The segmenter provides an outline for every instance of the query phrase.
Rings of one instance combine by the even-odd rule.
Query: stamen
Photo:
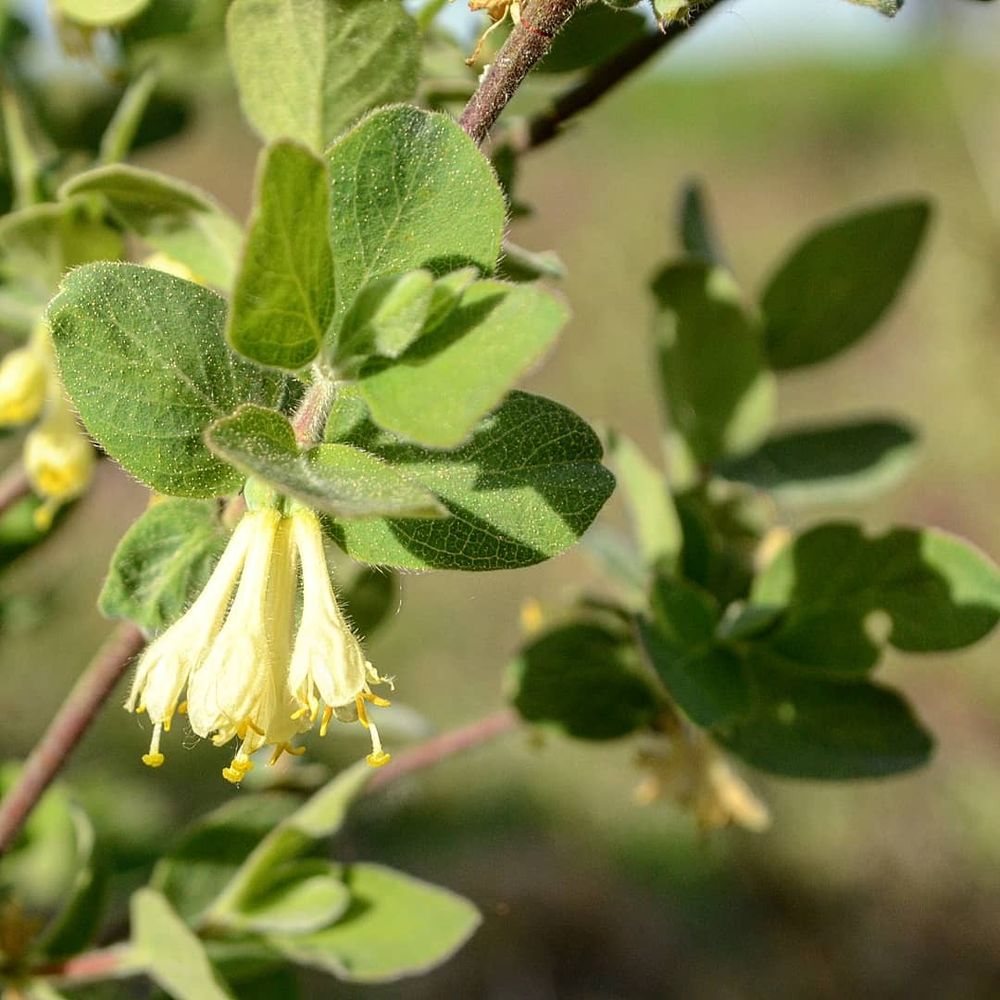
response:
[[[149,753],[143,755],[141,759],[144,764],[152,768],[160,767],[164,763],[165,757],[159,750],[160,739],[163,728],[162,724],[158,723],[154,725],[150,746]]]
[[[367,727],[372,741],[372,752],[365,758],[370,767],[379,767],[383,766],[391,761],[391,755],[383,750],[380,738],[376,727],[374,723],[369,723]]]
[[[367,730],[371,724],[368,718],[365,703],[365,693],[363,692],[356,696],[355,700],[358,717],[358,720]]]
[[[222,776],[228,781],[233,784],[239,784],[243,779],[253,768],[253,762],[246,757],[238,753],[233,759],[230,765],[222,770]]]
[[[283,753],[287,753],[292,756],[298,757],[303,756],[307,749],[303,746],[293,746],[288,743],[284,743],[276,745],[267,766],[273,766],[281,757]]]
[[[320,725],[319,734],[321,738],[326,736],[330,722],[333,716],[333,709],[329,707],[325,707],[323,713],[322,720]]]
[[[188,703],[186,699],[178,704],[177,711],[178,713],[183,715],[187,714],[188,708]]]

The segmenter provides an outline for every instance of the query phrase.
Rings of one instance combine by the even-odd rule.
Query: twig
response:
[[[546,144],[558,135],[563,125],[571,118],[594,104],[623,80],[641,68],[721,2],[721,0],[706,0],[703,4],[685,20],[678,20],[659,31],[641,37],[605,62],[598,65],[579,83],[555,98],[548,107],[527,120],[523,127],[517,129],[504,143],[516,153],[522,153]]]
[[[520,723],[518,715],[510,709],[504,709],[457,729],[433,738],[397,756],[394,761],[373,774],[367,785],[368,790],[378,789],[414,772],[433,765],[455,754],[489,742],[516,729]]]
[[[123,624],[115,631],[80,677],[26,762],[18,781],[0,803],[0,856],[12,845],[30,811],[35,806],[95,717],[132,658],[144,647],[146,640],[140,630],[132,624]]]
[[[8,470],[0,480],[0,514],[4,513],[31,492],[30,484],[23,469],[18,465]]]
[[[532,67],[547,54],[555,37],[580,4],[582,0],[536,0],[512,32],[462,113],[459,124],[477,144],[482,144],[493,125]]]

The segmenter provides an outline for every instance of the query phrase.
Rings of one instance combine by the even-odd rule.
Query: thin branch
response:
[[[367,785],[368,790],[379,789],[405,776],[433,765],[455,754],[487,743],[518,728],[521,719],[512,709],[503,709],[495,713],[455,730],[444,733],[412,748],[396,757],[392,762],[373,774]]]
[[[459,124],[478,145],[482,144],[499,116],[533,66],[547,54],[555,37],[583,0],[534,0],[527,12],[521,14],[521,23],[515,27],[462,113]]]
[[[4,513],[31,492],[30,484],[23,469],[18,465],[9,469],[0,479],[0,514]]]
[[[29,813],[37,803],[93,720],[131,660],[145,645],[146,639],[136,626],[127,623],[121,625],[100,650],[80,677],[26,762],[17,783],[0,803],[0,856],[12,845]]]
[[[703,4],[685,20],[678,20],[657,32],[642,36],[611,58],[595,67],[582,81],[555,98],[549,106],[527,120],[523,127],[515,129],[505,144],[517,154],[540,147],[555,138],[569,119],[590,107],[626,78],[644,66],[721,2],[721,0],[706,0]]]

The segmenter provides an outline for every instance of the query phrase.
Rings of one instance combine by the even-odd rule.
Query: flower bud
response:
[[[0,363],[0,425],[21,424],[30,422],[37,418],[44,404],[49,380],[49,370],[36,351],[29,347],[23,347],[10,352]]]
[[[43,530],[48,527],[59,507],[83,493],[91,481],[95,464],[95,454],[90,442],[78,427],[74,418],[64,403],[59,403],[53,414],[27,436],[24,447],[24,463],[26,474],[33,488],[46,502],[35,512],[36,525]]]

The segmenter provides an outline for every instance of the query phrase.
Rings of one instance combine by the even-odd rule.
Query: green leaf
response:
[[[242,361],[224,344],[225,301],[204,287],[155,270],[127,264],[100,263],[80,268],[68,275],[48,312],[64,381],[90,433],[129,473],[162,493],[207,498],[236,490],[243,478],[206,448],[202,438],[205,427],[249,401],[272,406],[282,399],[286,386],[282,377]]]
[[[792,669],[770,654],[754,651],[748,664],[755,700],[752,710],[733,724],[712,731],[717,740],[756,768],[788,777],[837,780],[882,777],[924,765],[932,752],[933,742],[904,701],[895,691],[864,681],[833,678]]]
[[[225,889],[256,846],[298,806],[298,800],[290,795],[269,794],[241,795],[200,819],[190,827],[157,863],[150,882],[151,886],[163,893],[177,912],[190,923],[198,920]]]
[[[552,557],[575,543],[609,497],[615,481],[600,463],[602,452],[598,438],[578,416],[555,402],[515,391],[492,416],[481,422],[468,443],[453,452],[441,453],[404,443],[372,424],[362,400],[343,392],[332,412],[327,429],[327,440],[347,442],[376,454],[438,496],[451,513],[449,517],[434,521],[397,519],[334,522],[332,535],[351,557],[372,564],[418,569],[498,570],[530,565]]]
[[[270,0],[234,0],[227,19],[228,47],[245,115],[266,140],[282,137],[297,139],[318,152],[371,107],[411,98],[418,79],[420,52],[417,25],[396,0],[290,0],[281,4]]]
[[[480,917],[474,906],[466,900],[446,890],[378,865],[354,864],[345,872],[345,881],[351,893],[351,905],[343,919],[329,928],[309,935],[272,937],[270,942],[292,961],[321,969],[347,981],[368,983],[389,982],[426,972],[450,958],[469,938],[480,924]]]
[[[766,640],[778,654],[806,666],[844,672],[863,672],[875,666],[880,656],[881,636],[872,634],[872,615],[878,611],[889,618],[889,629],[884,641],[905,652],[946,651],[966,647],[987,635],[1000,620],[1000,571],[983,555],[961,540],[931,529],[896,528],[879,537],[867,537],[856,523],[827,523],[805,533],[784,549],[755,581],[750,604],[784,611],[780,626]]]
[[[124,250],[121,234],[94,218],[82,199],[76,198],[61,204],[41,204],[5,215],[0,220],[0,280],[18,287],[17,291],[34,312],[48,302],[66,271],[90,261],[119,258]]]
[[[803,427],[772,435],[755,452],[721,463],[715,471],[724,478],[745,483],[772,494],[780,501],[788,503],[848,501],[867,499],[896,483],[912,466],[918,441],[916,433],[905,424],[892,420],[864,420],[849,423]]]
[[[433,331],[424,335],[398,360],[371,359],[361,371],[360,388],[376,423],[416,443],[439,448],[453,447],[466,440],[478,421],[499,403],[519,377],[540,361],[568,317],[564,305],[539,287],[487,280],[474,283],[464,294],[461,301]]]
[[[609,446],[618,480],[623,488],[643,560],[648,568],[663,567],[671,570],[677,565],[682,545],[680,522],[669,491],[665,475],[651,463],[633,441],[616,431],[609,436]]]
[[[320,444],[300,451],[291,425],[285,417],[273,410],[247,405],[211,425],[205,435],[208,448],[247,475],[258,478],[315,509],[341,517],[404,516],[410,518],[435,518],[447,513],[431,492],[413,478],[402,474],[376,456],[345,444]]]
[[[372,282],[361,290],[347,314],[336,341],[334,362],[339,365],[344,361],[353,357],[374,354],[395,359],[407,349],[422,331],[435,297],[435,282],[431,273],[423,268],[400,275],[388,275]]]
[[[147,244],[184,264],[203,281],[224,289],[232,284],[242,240],[242,231],[238,223],[205,193],[185,183],[155,172],[121,164],[100,167],[77,175],[60,188],[59,195],[62,199],[85,194],[101,195],[119,221]]]
[[[202,944],[176,913],[162,894],[150,888],[141,888],[133,895],[131,906],[132,934],[135,957],[155,983],[176,1000],[223,1000],[232,996],[222,985],[208,960]]]
[[[640,620],[640,635],[650,661],[674,701],[698,726],[709,727],[739,715],[748,708],[750,694],[746,675],[739,655],[716,645],[715,633],[720,611],[711,596],[689,583],[661,574],[655,581],[650,600],[650,618]]]
[[[367,783],[372,771],[366,762],[360,761],[339,774],[266,834],[248,854],[218,896],[208,913],[208,920],[225,920],[230,913],[240,910],[270,885],[275,875],[288,863],[299,858],[317,842],[329,838],[339,830],[345,820],[348,809]]]
[[[699,262],[686,262],[666,267],[654,281],[652,289],[658,305],[654,333],[659,355],[662,386],[672,429],[683,439],[693,456],[700,464],[710,464],[728,455],[739,454],[755,447],[772,425],[775,407],[775,379],[765,368],[757,332],[741,306],[734,283],[727,271]]]
[[[647,33],[647,20],[638,13],[613,10],[601,3],[578,8],[563,30],[558,34],[547,54],[536,67],[536,71],[547,73],[566,73],[588,68],[611,57]]]
[[[357,634],[369,638],[399,606],[399,579],[397,574],[382,568],[364,566],[358,572],[339,596],[341,605]]]
[[[258,168],[254,213],[251,219],[241,265],[235,284],[227,328],[228,341],[239,353],[263,365],[296,370],[316,358],[334,310],[333,264],[327,231],[330,186],[325,163],[304,147],[290,141],[278,141],[263,150]]]
[[[161,631],[181,615],[203,588],[227,542],[228,534],[220,520],[216,502],[185,499],[165,499],[146,510],[125,534],[113,555],[109,572],[99,599],[99,608],[106,617],[131,620],[150,633]]]
[[[724,264],[724,256],[721,251],[720,244],[708,211],[706,194],[701,184],[695,180],[685,185],[682,192],[678,222],[682,246],[688,257],[710,264],[720,265]]]
[[[526,721],[553,726],[575,739],[604,740],[619,738],[648,727],[662,707],[661,701],[643,667],[630,634],[621,630],[613,630],[597,623],[584,622],[567,625],[546,633],[523,648],[510,666],[509,675],[514,706]]]
[[[149,5],[150,0],[55,0],[55,8],[61,16],[82,26],[95,28],[119,25],[135,17]]]
[[[872,329],[893,302],[914,263],[928,225],[931,210],[924,200],[895,202],[831,222],[810,234],[789,256],[766,285],[761,301],[765,321],[764,346],[771,366],[780,371],[822,362],[851,346]]]
[[[328,153],[332,185],[330,232],[336,271],[338,310],[345,310],[362,287],[377,278],[425,267],[437,275],[472,264],[485,274],[492,271],[499,255],[506,210],[503,195],[491,165],[461,128],[447,115],[426,112],[412,107],[395,107],[376,111],[331,147]]]
[[[158,82],[158,74],[153,68],[147,68],[130,83],[121,98],[113,116],[101,138],[98,158],[101,163],[107,165],[118,163],[126,158],[131,149]]]
[[[75,873],[73,882],[56,915],[45,930],[43,938],[36,945],[37,950],[50,959],[70,957],[84,950],[96,936],[102,923],[107,895],[108,869],[98,850],[93,828],[88,817],[79,808],[71,807],[70,813],[75,831]]]
[[[252,898],[243,903],[239,909],[226,912],[223,926],[233,930],[261,934],[297,934],[315,931],[332,923],[344,914],[350,904],[350,895],[335,866],[319,858],[284,865],[272,871],[269,878],[261,880]]]

